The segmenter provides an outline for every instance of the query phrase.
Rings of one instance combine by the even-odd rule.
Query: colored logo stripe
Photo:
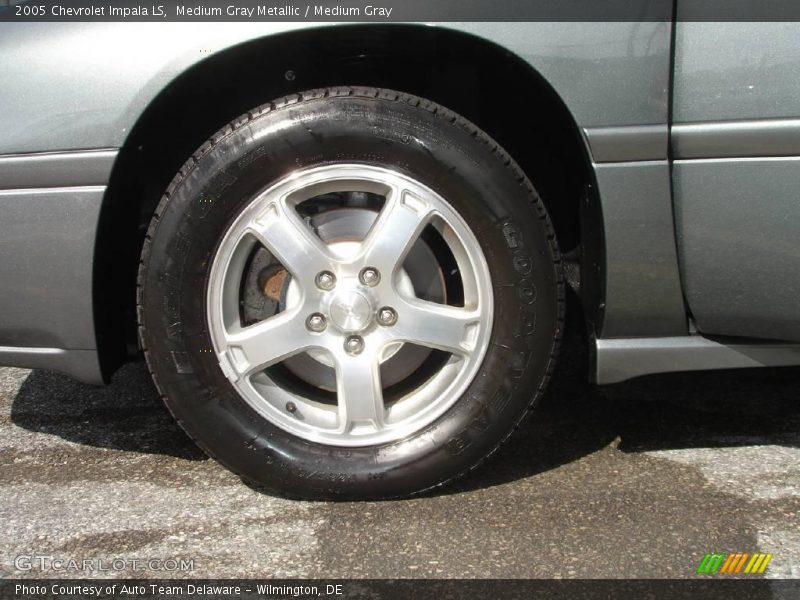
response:
[[[744,571],[746,573],[764,573],[774,554],[755,553],[757,554],[754,554]]]
[[[737,574],[743,572],[746,574],[763,574],[773,557],[773,553],[747,553],[740,552],[736,553],[706,553],[696,571],[699,574]]]

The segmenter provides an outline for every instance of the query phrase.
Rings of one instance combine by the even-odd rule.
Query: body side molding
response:
[[[98,150],[89,150],[0,155],[0,189],[5,190],[19,189],[107,185],[118,151],[117,149],[100,149]]]
[[[13,366],[31,369],[42,369],[53,370],[67,375],[81,382],[98,385],[104,383],[100,368],[97,350],[71,350],[56,348],[36,348],[0,346],[0,364],[7,366]]]
[[[612,384],[643,375],[660,373],[701,370],[786,366],[800,365],[800,344],[784,342],[763,342],[732,338],[709,338],[698,335],[675,337],[614,339],[595,339],[596,360],[593,374],[598,384]]]
[[[671,132],[674,156],[677,159],[689,159],[800,156],[800,119],[763,119],[761,120],[723,121],[700,123],[686,123],[673,125]]]
[[[595,163],[603,163],[664,160],[668,158],[668,150],[669,132],[666,124],[646,125],[611,127],[602,127],[584,128],[583,131],[589,146],[592,158]]]

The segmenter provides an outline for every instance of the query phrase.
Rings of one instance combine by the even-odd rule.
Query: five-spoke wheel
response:
[[[226,376],[254,409],[283,429],[309,440],[343,446],[370,445],[402,438],[429,424],[449,408],[469,384],[486,351],[492,327],[493,307],[490,273],[478,241],[460,216],[441,196],[411,178],[382,167],[342,164],[308,169],[290,175],[254,198],[224,235],[212,267],[208,299],[208,319],[214,347]],[[273,313],[252,323],[240,309],[251,258],[263,249],[270,253],[265,271],[285,270]],[[282,369],[273,368],[301,354]],[[335,389],[326,389],[335,378]],[[257,285],[260,277],[249,278]]]

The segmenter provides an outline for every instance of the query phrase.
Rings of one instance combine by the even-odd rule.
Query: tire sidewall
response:
[[[151,232],[144,263],[141,303],[142,336],[152,371],[174,415],[207,452],[240,475],[283,494],[310,497],[382,497],[402,495],[439,484],[478,464],[512,431],[547,378],[561,322],[560,280],[552,231],[531,186],[513,162],[484,135],[442,108],[412,101],[347,95],[291,101],[258,115],[247,115],[215,136],[187,164],[170,187]],[[402,441],[364,448],[335,447],[302,440],[271,424],[248,405],[221,372],[208,332],[206,298],[209,273],[220,240],[235,218],[259,193],[296,170],[338,163],[374,164],[406,174],[437,192],[462,216],[479,241],[491,272],[495,314],[490,343],[481,367],[464,395],[439,419]]]

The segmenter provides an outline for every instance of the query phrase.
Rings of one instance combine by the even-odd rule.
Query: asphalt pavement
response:
[[[434,494],[410,500],[362,503],[299,502],[272,497],[255,490],[202,454],[174,423],[157,395],[142,364],[127,364],[107,387],[90,387],[53,372],[0,368],[0,577],[247,577],[692,578],[705,552],[773,552],[765,577],[800,577],[800,369],[794,368],[653,376],[600,389],[581,382],[586,360],[575,352],[566,352],[551,390],[504,449],[471,477]],[[141,562],[156,559],[154,570],[142,570]],[[171,561],[186,561],[180,572]],[[70,567],[88,560],[88,569]]]

